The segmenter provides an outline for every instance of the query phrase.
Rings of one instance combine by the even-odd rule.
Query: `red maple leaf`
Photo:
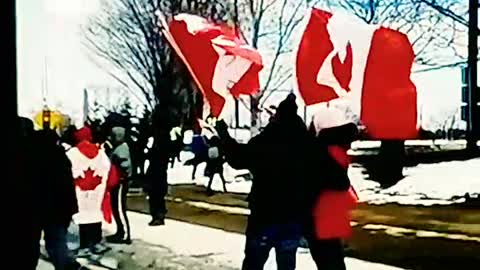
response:
[[[99,185],[101,184],[102,178],[102,177],[94,175],[94,171],[89,168],[88,170],[84,171],[84,177],[77,177],[75,180],[75,185],[79,187],[82,191],[86,191],[93,190]]]
[[[352,48],[350,43],[348,43],[346,49],[346,57],[344,62],[343,63],[340,61],[339,54],[337,53],[332,60],[332,67],[333,73],[342,88],[348,92],[350,92],[350,88],[349,86],[352,76],[353,57],[352,56]]]

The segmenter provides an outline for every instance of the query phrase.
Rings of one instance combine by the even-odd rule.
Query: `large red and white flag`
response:
[[[334,14],[321,10],[313,9],[299,47],[296,66],[296,73],[299,90],[306,104],[311,105],[343,97],[349,100],[353,112],[358,115],[372,137],[378,139],[405,139],[417,137],[417,99],[416,88],[410,78],[411,70],[414,58],[414,52],[407,36],[395,30],[375,25],[369,25],[358,19],[341,14]]]
[[[226,25],[220,25],[212,23],[201,17],[188,14],[180,14],[175,16],[168,26],[167,38],[187,66],[203,95],[205,100],[209,106],[209,114],[217,118],[221,115],[227,96],[232,95],[237,98],[242,94],[251,95],[260,89],[259,78],[259,73],[263,67],[262,58],[256,49],[249,46],[239,35],[235,29]]]

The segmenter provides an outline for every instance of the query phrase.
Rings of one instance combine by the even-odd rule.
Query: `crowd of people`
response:
[[[74,257],[88,257],[94,254],[102,254],[110,249],[104,242],[127,244],[131,243],[130,230],[125,204],[128,186],[132,173],[132,166],[129,147],[126,141],[126,128],[119,126],[113,126],[103,131],[107,136],[102,140],[102,136],[93,132],[99,129],[87,126],[78,129],[70,127],[61,132],[59,130],[45,129],[34,131],[33,122],[26,118],[19,118],[20,136],[19,162],[22,166],[18,170],[28,198],[30,219],[28,233],[29,260],[22,269],[35,269],[40,255],[40,240],[43,233],[47,252],[56,269],[79,269]],[[73,254],[67,247],[67,230],[72,221],[78,226],[79,236],[79,249]],[[116,224],[116,232],[103,240],[102,223],[112,223]]]
[[[355,192],[351,187],[347,172],[349,162],[347,152],[357,133],[356,125],[345,120],[332,122],[328,110],[317,113],[308,127],[298,115],[295,97],[292,93],[279,104],[266,127],[246,144],[239,143],[230,136],[227,125],[221,120],[215,122],[213,136],[194,135],[191,146],[196,157],[186,163],[194,166],[192,178],[195,178],[196,165],[207,162],[205,173],[210,179],[206,190],[213,195],[211,187],[215,175],[219,174],[226,192],[226,183],[223,173],[223,165],[226,161],[232,168],[249,170],[253,176],[251,191],[248,197],[250,213],[246,230],[245,256],[241,270],[262,270],[272,248],[275,249],[278,270],[296,269],[296,254],[302,238],[306,238],[314,261],[320,270],[345,270],[343,241],[350,236],[350,212],[355,206],[357,199]],[[72,221],[79,226],[80,247],[75,256],[86,256],[105,253],[110,248],[103,243],[131,244],[130,227],[126,211],[126,197],[133,170],[129,147],[126,141],[127,131],[125,127],[113,125],[94,127],[70,128],[60,135],[52,130],[34,131],[32,121],[20,117],[20,142],[19,156],[22,167],[19,171],[22,181],[27,184],[26,195],[31,199],[30,216],[31,220],[29,254],[31,259],[23,269],[35,269],[40,253],[40,239],[43,231],[47,251],[56,269],[75,269],[76,263],[66,245],[67,228]],[[164,225],[166,211],[165,198],[168,188],[165,172],[157,165],[162,162],[158,143],[154,143],[148,154],[150,165],[146,173],[148,178],[165,180],[152,181],[147,189],[152,217],[151,226]],[[183,146],[182,131],[172,130],[172,145],[176,149],[170,157],[170,162],[175,162]],[[116,233],[103,239],[102,224],[106,223],[116,223]]]

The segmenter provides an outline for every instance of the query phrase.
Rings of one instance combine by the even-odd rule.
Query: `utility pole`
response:
[[[477,70],[478,58],[478,37],[479,33],[478,28],[478,16],[479,0],[469,0],[469,20],[468,43],[468,85],[469,87],[467,111],[468,116],[467,127],[467,150],[478,151],[477,143],[480,134],[479,109],[478,105],[479,101]]]
[[[234,99],[235,103],[235,127],[236,129],[240,128],[240,118],[239,109],[240,111],[239,102],[239,98],[242,98],[240,97]]]

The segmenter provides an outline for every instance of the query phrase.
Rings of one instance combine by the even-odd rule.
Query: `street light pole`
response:
[[[480,126],[479,117],[479,108],[478,104],[479,100],[477,75],[478,53],[478,37],[479,33],[478,28],[478,16],[479,0],[469,0],[469,21],[468,44],[468,75],[469,79],[468,83],[469,87],[468,102],[467,140],[467,149],[472,150],[478,150],[477,143],[480,134],[479,130]]]

